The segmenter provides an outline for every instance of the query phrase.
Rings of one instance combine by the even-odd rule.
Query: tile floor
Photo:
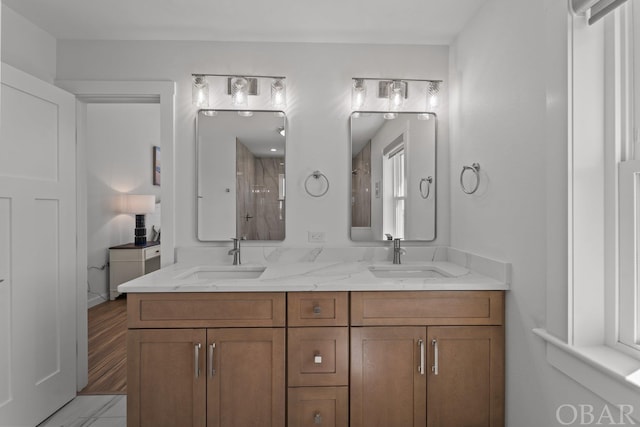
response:
[[[78,396],[42,423],[37,427],[126,427],[126,395],[96,395],[86,396]]]

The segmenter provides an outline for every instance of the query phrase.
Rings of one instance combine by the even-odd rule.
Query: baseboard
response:
[[[101,303],[108,301],[108,297],[107,294],[94,294],[90,295],[87,301],[87,308],[90,308],[95,306]]]

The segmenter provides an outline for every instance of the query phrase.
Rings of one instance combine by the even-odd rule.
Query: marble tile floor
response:
[[[126,427],[126,395],[79,395],[42,423],[37,426],[39,427]]]

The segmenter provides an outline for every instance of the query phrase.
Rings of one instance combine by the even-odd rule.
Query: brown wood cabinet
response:
[[[504,427],[504,309],[503,292],[353,292],[351,308],[352,323],[378,326],[351,327],[351,365],[350,384],[351,410],[350,427],[395,425],[429,427],[471,426],[476,427]]]
[[[309,427],[318,425],[338,427],[449,427],[453,426],[504,427],[504,291],[441,291],[399,292],[335,292],[158,294],[128,294],[128,396],[127,423],[129,427],[154,426],[230,427],[234,426]]]
[[[222,427],[258,425],[268,427],[285,427],[285,421],[285,297],[284,293],[203,294],[201,299],[196,299],[193,294],[132,294],[128,296],[128,380],[127,427],[151,426],[155,427],[172,426]],[[201,312],[202,316],[194,316],[188,305]],[[199,328],[176,329],[195,325]]]
[[[127,426],[136,426],[173,427],[178,426],[191,427],[201,427],[206,425],[206,378],[204,374],[204,365],[205,359],[201,357],[197,366],[195,355],[206,343],[206,331],[194,329],[166,330],[153,330],[132,330],[128,331],[127,352],[128,373],[127,384]]]

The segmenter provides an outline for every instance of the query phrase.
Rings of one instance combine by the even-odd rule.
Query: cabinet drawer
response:
[[[165,293],[130,293],[127,297],[127,316],[129,328],[158,328],[169,327],[173,328],[188,327],[285,327],[285,293],[263,293],[183,293],[179,294]]]
[[[347,387],[308,387],[304,388],[289,388],[288,393],[288,427],[315,427],[319,425],[327,427],[348,427],[348,391]]]
[[[321,327],[319,328],[294,328],[288,329],[288,377],[290,386],[327,386],[348,385],[348,327]]]
[[[161,254],[161,250],[159,245],[150,247],[144,249],[144,259],[147,260],[152,258],[159,257]]]
[[[351,324],[356,326],[373,325],[502,325],[504,320],[504,291],[420,291],[416,292],[351,292]]]
[[[287,307],[288,321],[289,326],[348,326],[348,292],[290,292],[288,295],[288,303]]]

